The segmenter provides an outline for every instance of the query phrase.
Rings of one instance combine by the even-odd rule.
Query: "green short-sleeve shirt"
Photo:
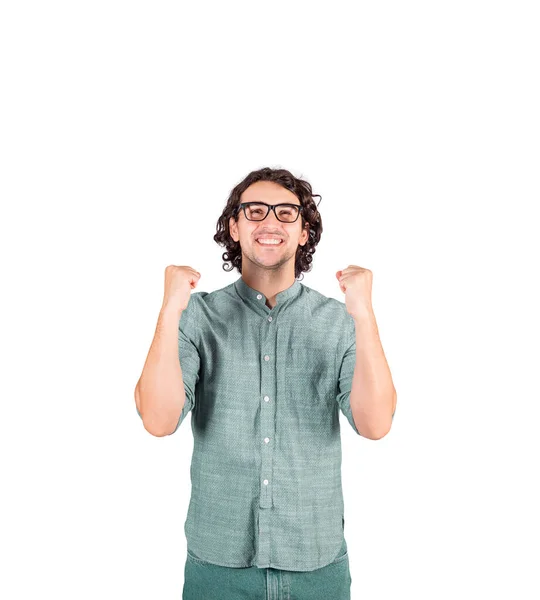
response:
[[[188,550],[202,561],[230,567],[267,567],[296,571],[310,571],[330,564],[347,551],[344,535],[344,507],[341,477],[340,409],[358,436],[349,401],[355,362],[356,346],[354,322],[344,303],[325,296],[297,280],[287,289],[277,294],[275,307],[268,308],[264,294],[248,286],[240,276],[234,283],[212,292],[193,292],[179,322],[179,355],[186,395],[186,400],[175,431],[190,411],[194,443],[191,466],[191,498],[184,526]]]

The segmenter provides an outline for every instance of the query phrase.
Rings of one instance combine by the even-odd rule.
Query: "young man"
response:
[[[226,600],[254,598],[312,600],[349,600],[351,579],[344,530],[344,507],[341,483],[340,409],[358,435],[374,440],[383,437],[390,429],[396,404],[396,394],[378,334],[371,302],[371,272],[353,264],[335,273],[340,288],[345,295],[345,303],[323,295],[296,279],[311,268],[312,257],[322,232],[322,221],[309,183],[293,176],[289,171],[265,168],[251,173],[233,189],[217,225],[215,241],[227,247],[223,259],[242,274],[234,283],[213,292],[190,292],[199,283],[200,273],[189,266],[168,266],[165,273],[165,294],[154,339],[135,393],[137,409],[147,430],[158,437],[174,433],[190,410],[194,445],[191,468],[191,499],[184,527],[187,541],[183,599]]]

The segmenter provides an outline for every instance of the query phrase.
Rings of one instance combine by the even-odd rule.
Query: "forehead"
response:
[[[243,202],[253,202],[260,201],[269,204],[289,203],[300,204],[299,199],[289,190],[276,183],[267,181],[259,181],[252,184],[242,193],[240,201]]]

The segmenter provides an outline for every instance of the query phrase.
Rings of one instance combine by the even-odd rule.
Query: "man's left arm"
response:
[[[355,326],[356,350],[356,357],[350,397],[351,409],[356,426],[362,435],[371,439],[379,439],[385,436],[390,430],[397,401],[397,395],[379,336],[375,316],[372,310],[353,317]]]
[[[355,325],[356,355],[350,398],[351,411],[357,428],[362,436],[372,439],[379,439],[385,436],[390,430],[397,403],[397,395],[387,361],[383,350],[371,301],[372,272],[355,265],[351,265],[345,269],[336,273],[341,289],[345,292],[347,310],[352,317]]]

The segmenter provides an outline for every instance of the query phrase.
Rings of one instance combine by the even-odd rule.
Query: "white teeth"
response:
[[[281,240],[273,239],[259,239],[258,242],[262,244],[268,244],[266,245],[272,244],[276,245],[281,243]]]

